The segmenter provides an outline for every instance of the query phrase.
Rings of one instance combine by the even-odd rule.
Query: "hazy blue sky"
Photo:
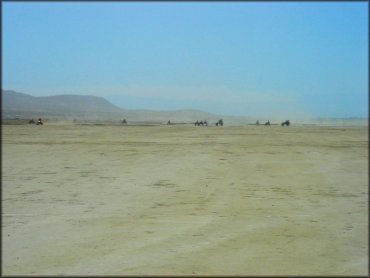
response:
[[[2,73],[3,89],[11,89],[36,96],[64,94],[85,94],[105,97],[116,105],[130,109],[172,110],[177,109],[198,109],[219,114],[272,117],[277,115],[290,118],[308,116],[325,116],[342,117],[359,116],[368,117],[368,2],[221,2],[47,2],[2,2]]]

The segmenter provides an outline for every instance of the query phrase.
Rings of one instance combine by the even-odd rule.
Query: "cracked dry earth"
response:
[[[245,127],[143,126],[100,126],[47,123],[43,126],[25,125],[2,125],[2,275],[244,275],[368,275],[368,127],[313,127],[249,126]]]

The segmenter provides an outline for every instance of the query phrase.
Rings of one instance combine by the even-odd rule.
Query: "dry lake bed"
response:
[[[368,127],[262,126],[224,127],[164,126],[124,126],[60,124],[50,122],[42,126],[28,125],[2,125],[2,275],[282,275],[368,275]]]

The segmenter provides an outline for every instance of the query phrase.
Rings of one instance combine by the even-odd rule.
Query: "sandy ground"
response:
[[[106,274],[125,275],[368,275],[368,128],[290,127],[272,126],[220,127],[168,126],[147,127],[129,126],[96,126],[49,123],[43,126],[27,125],[2,125],[2,275],[102,275]]]

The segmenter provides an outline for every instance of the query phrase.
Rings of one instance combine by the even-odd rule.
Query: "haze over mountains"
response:
[[[46,117],[52,119],[60,119],[69,120],[73,119],[90,120],[117,120],[125,118],[129,121],[154,121],[161,122],[170,120],[173,122],[192,122],[198,120],[216,121],[221,118],[227,119],[233,122],[241,121],[245,121],[247,118],[239,117],[225,116],[213,114],[198,110],[189,110],[157,111],[141,109],[139,110],[129,110],[117,107],[102,97],[79,95],[64,95],[40,97],[35,97],[30,95],[9,90],[2,90],[2,118],[14,118],[17,114],[22,118]]]
[[[104,98],[100,97],[84,95],[64,95],[36,97],[30,95],[9,90],[2,90],[2,118],[13,118],[17,116],[27,119],[31,118],[42,117],[49,119],[68,120],[101,120],[118,121],[125,118],[130,122],[156,122],[165,123],[169,120],[173,122],[191,123],[197,120],[206,120],[211,123],[215,122],[221,118],[229,125],[243,125],[256,122],[257,118],[251,117],[241,117],[221,115],[214,114],[198,110],[182,110],[160,111],[147,110],[143,109],[137,110],[130,110],[121,108],[114,105]],[[298,120],[291,118],[291,123],[308,123],[338,125],[368,125],[368,119],[364,118],[321,118]],[[273,123],[279,123],[286,119],[269,119]],[[261,124],[268,119],[259,118]]]

